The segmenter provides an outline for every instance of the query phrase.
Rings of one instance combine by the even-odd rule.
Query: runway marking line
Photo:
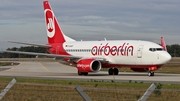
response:
[[[12,66],[12,68],[2,71],[3,72],[13,70],[14,68]],[[17,66],[22,64],[20,63],[17,65],[11,65],[13,66]]]
[[[12,68],[5,70],[4,71],[4,72],[7,71],[13,70],[14,68],[12,66]]]
[[[77,68],[72,68],[75,66],[70,67],[69,65],[66,65],[64,66],[68,66],[67,67],[72,69],[76,69]],[[59,65],[64,65],[64,64],[59,63],[59,62],[56,63]]]
[[[40,63],[43,68],[48,72],[52,72],[47,68],[41,63]]]

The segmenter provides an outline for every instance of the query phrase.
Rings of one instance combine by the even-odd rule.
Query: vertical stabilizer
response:
[[[43,3],[44,7],[45,22],[47,33],[48,38],[48,42],[49,44],[54,43],[63,43],[67,41],[76,41],[64,35],[58,23],[56,18],[50,5],[48,1],[49,0],[45,0]]]
[[[165,49],[163,50],[167,51],[166,45],[163,37],[161,37],[161,46]]]

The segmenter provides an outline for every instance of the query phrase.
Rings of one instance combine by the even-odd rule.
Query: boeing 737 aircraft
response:
[[[119,71],[117,68],[125,67],[129,67],[131,70],[139,72],[148,72],[148,76],[154,76],[154,72],[153,71],[157,70],[162,67],[161,66],[170,61],[171,57],[169,53],[166,50],[166,46],[163,38],[161,38],[161,44],[154,43],[154,42],[135,40],[118,40],[90,41],[77,41],[65,35],[62,31],[55,16],[51,7],[48,1],[47,0],[43,2],[44,8],[45,21],[47,33],[48,40],[48,44],[44,45],[33,44],[18,42],[12,42],[15,43],[38,46],[47,48],[47,51],[51,54],[39,53],[26,52],[16,51],[5,51],[5,52],[22,54],[26,54],[42,56],[46,56],[58,58],[63,58],[66,62],[71,63],[72,63],[77,67],[78,75],[88,75],[89,72],[97,72],[101,70],[101,68],[109,68],[108,72],[110,76],[111,75],[118,75]]]

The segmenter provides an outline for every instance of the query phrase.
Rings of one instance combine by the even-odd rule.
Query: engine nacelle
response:
[[[101,68],[101,62],[97,60],[93,59],[82,59],[77,62],[77,67],[78,71],[85,72],[95,72],[100,70]]]

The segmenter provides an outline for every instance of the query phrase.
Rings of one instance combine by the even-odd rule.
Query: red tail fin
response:
[[[166,45],[163,37],[161,37],[161,45],[164,49],[165,50],[167,51]]]
[[[51,44],[52,43],[62,43],[68,40],[73,41],[74,41],[74,40],[64,35],[58,23],[56,18],[50,5],[48,1],[49,0],[45,0],[47,1],[44,1],[43,6],[44,4],[44,7],[45,21],[47,33],[48,38],[48,42]]]

